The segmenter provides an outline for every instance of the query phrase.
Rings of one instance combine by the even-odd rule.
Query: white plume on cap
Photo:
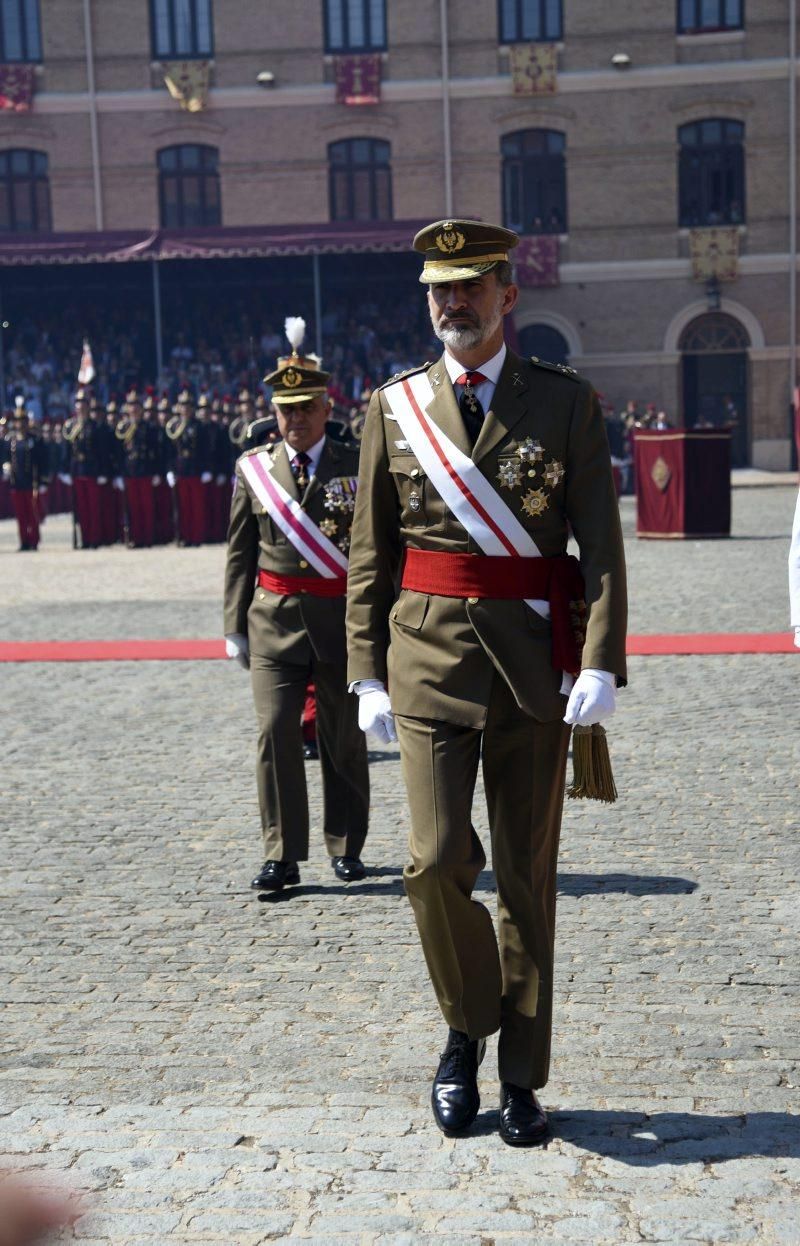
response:
[[[301,317],[287,317],[285,320],[285,331],[287,339],[296,352],[298,350],[304,339],[306,327],[306,321]]]

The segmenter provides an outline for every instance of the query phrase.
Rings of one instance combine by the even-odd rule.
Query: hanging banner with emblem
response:
[[[512,94],[519,96],[551,95],[557,93],[557,46],[552,43],[513,44],[510,49],[510,67],[512,82]]]
[[[164,81],[170,94],[179,104],[181,109],[193,113],[203,111],[207,105],[210,80],[210,65],[208,61],[180,61],[164,63]]]
[[[35,75],[35,66],[31,64],[1,64],[0,69],[0,111],[27,112],[31,110],[34,91]]]
[[[739,239],[739,226],[728,227],[717,227],[695,228],[690,231],[690,251],[692,263],[692,273],[694,281],[706,281],[712,279],[720,281],[732,281],[738,278]]]
[[[560,281],[559,270],[559,240],[557,235],[522,236],[513,253],[513,259],[518,286],[526,288],[558,286]]]
[[[340,56],[334,57],[334,66],[336,93],[336,103],[348,105],[368,105],[380,103],[381,91],[382,58],[380,54]]]

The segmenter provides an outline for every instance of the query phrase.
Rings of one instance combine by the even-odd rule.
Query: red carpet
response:
[[[158,640],[0,642],[0,662],[123,661],[146,660],[204,660],[225,658],[224,641],[217,639],[156,639]],[[634,635],[628,638],[628,653],[632,656],[700,655],[800,653],[794,646],[792,633],[701,634]]]

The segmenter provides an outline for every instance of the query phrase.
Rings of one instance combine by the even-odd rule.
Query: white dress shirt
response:
[[[316,474],[317,470],[326,439],[325,433],[322,438],[305,452],[307,454],[310,461],[307,467],[309,479]],[[284,446],[291,465],[296,455],[300,452],[292,448],[288,442],[284,441]]]
[[[499,351],[487,361],[476,367],[467,368],[446,351],[444,355],[445,366],[454,388],[457,401],[460,401],[464,386],[456,384],[456,378],[462,375],[467,371],[478,371],[488,379],[474,387],[474,392],[485,413],[490,410],[494,393],[507,353],[506,343],[503,343]]]

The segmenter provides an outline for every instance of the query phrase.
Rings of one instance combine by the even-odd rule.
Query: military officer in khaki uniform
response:
[[[518,297],[508,256],[518,237],[502,227],[448,220],[421,230],[413,244],[426,257],[421,279],[427,286],[432,325],[446,349],[440,360],[393,379],[373,395],[365,422],[348,583],[348,677],[359,696],[359,723],[385,739],[398,738],[411,815],[410,862],[404,875],[432,982],[450,1031],[431,1093],[435,1121],[446,1134],[464,1133],[479,1110],[477,1074],[487,1035],[499,1030],[502,1138],[511,1145],[534,1145],[547,1135],[547,1118],[534,1092],[549,1078],[556,867],[570,724],[588,726],[614,712],[615,687],[625,683],[626,597],[623,546],[608,447],[598,399],[591,386],[566,367],[520,358],[503,344],[503,321]],[[471,896],[486,857],[470,818],[479,761],[483,762],[499,913],[499,946],[488,910]],[[580,563],[565,556],[570,527],[580,547]]]
[[[224,620],[228,653],[250,668],[258,725],[257,781],[266,859],[252,886],[275,891],[299,882],[298,862],[308,858],[309,824],[301,719],[309,679],[316,687],[319,754],[322,771],[325,843],[337,876],[347,882],[365,877],[361,854],[367,831],[369,796],[366,742],[358,727],[356,702],[347,693],[345,627],[347,560],[358,470],[358,451],[331,441],[324,433],[329,404],[326,388],[329,377],[316,357],[299,355],[302,333],[299,319],[290,321],[293,350],[265,380],[272,388],[280,441],[250,448],[237,462],[228,536]]]

